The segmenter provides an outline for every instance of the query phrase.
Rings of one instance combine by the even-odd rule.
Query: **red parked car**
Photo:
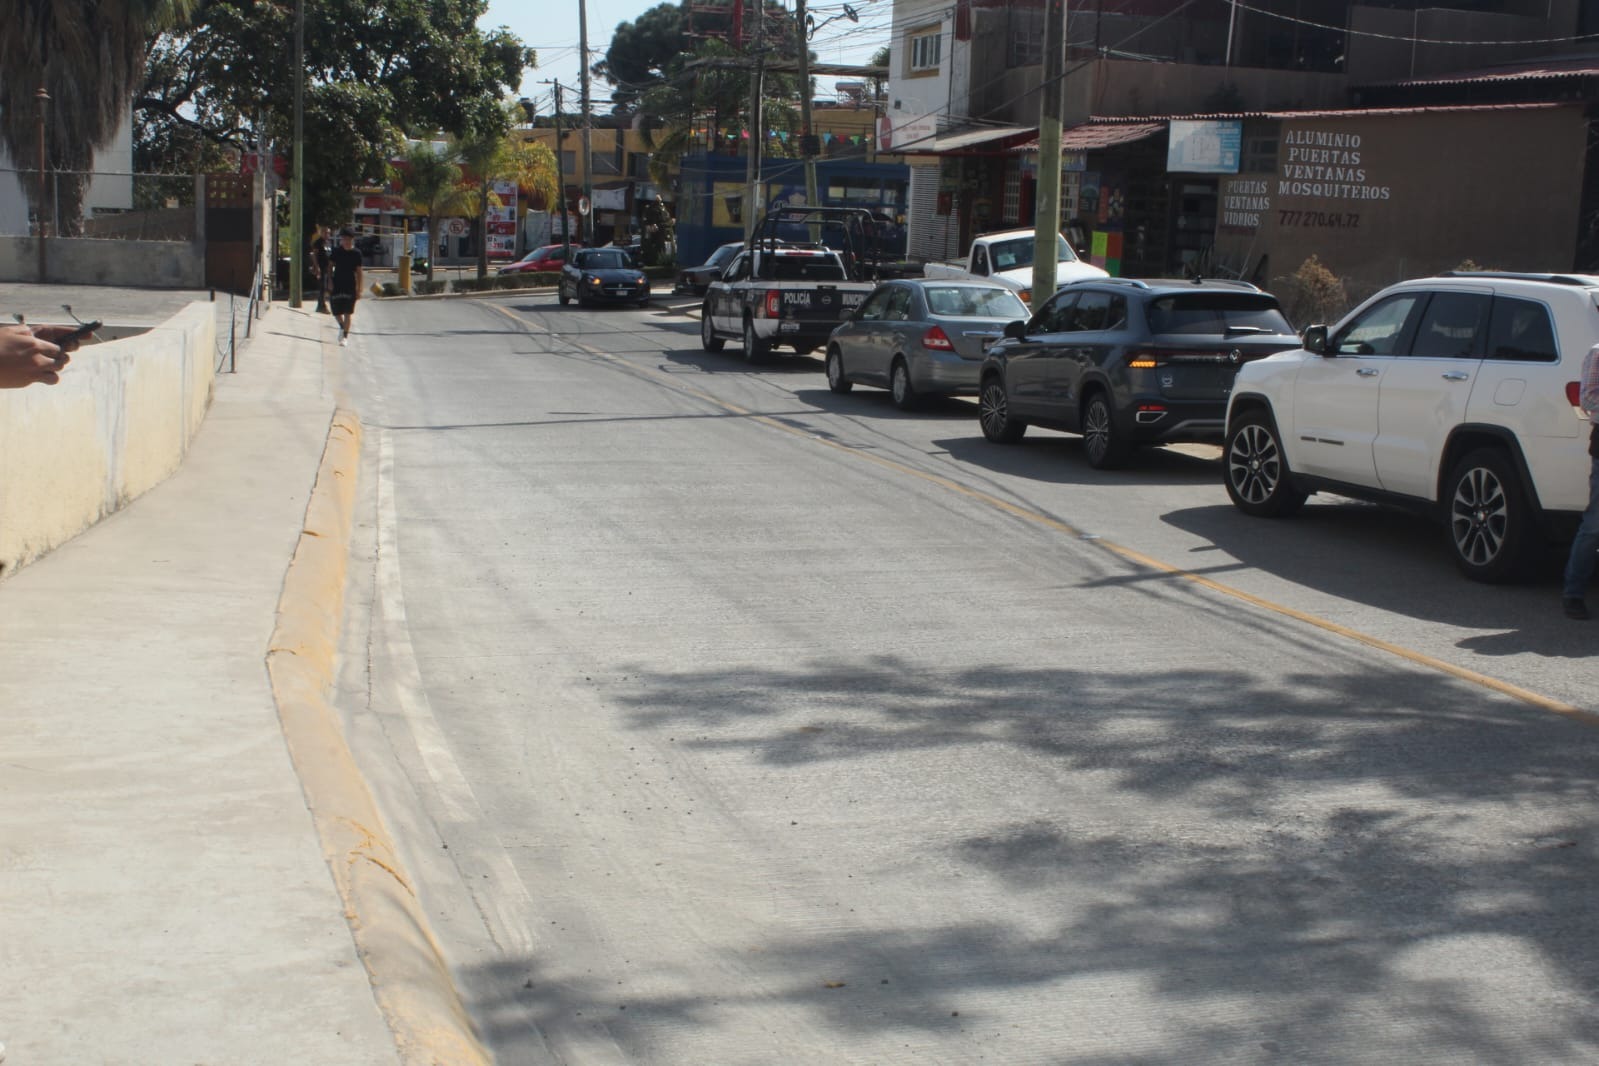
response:
[[[543,272],[558,273],[564,265],[564,247],[561,243],[541,247],[529,253],[520,260],[499,268],[498,274],[512,274],[528,272]],[[571,247],[579,250],[583,245],[578,242],[572,242]]]

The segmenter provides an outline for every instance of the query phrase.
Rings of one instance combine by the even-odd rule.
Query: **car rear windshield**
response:
[[[1258,333],[1293,334],[1293,329],[1281,312],[1276,298],[1264,293],[1231,293],[1197,292],[1158,297],[1148,303],[1147,315],[1150,332],[1157,334],[1237,334]]]
[[[835,281],[845,280],[843,269],[836,259],[828,256],[779,256],[772,256],[770,277],[776,280]]]
[[[1018,297],[1010,290],[969,286],[928,286],[924,291],[929,310],[933,315],[955,317],[976,317],[1022,319],[1027,318],[1027,310]]]

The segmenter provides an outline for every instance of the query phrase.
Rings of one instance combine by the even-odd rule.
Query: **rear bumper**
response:
[[[964,359],[951,353],[924,352],[909,359],[908,368],[913,388],[918,392],[950,395],[961,394],[977,394],[982,361]]]
[[[1226,400],[1206,401],[1172,401],[1157,397],[1136,400],[1124,410],[1125,429],[1130,440],[1140,443],[1221,443],[1225,437]]]

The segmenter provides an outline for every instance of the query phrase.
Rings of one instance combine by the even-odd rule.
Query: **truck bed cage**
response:
[[[746,244],[751,251],[765,250],[774,253],[783,248],[825,248],[838,252],[844,264],[847,278],[857,281],[877,281],[882,258],[881,239],[878,220],[868,209],[817,205],[790,205],[771,208],[757,224]],[[787,241],[777,232],[784,226],[818,227],[818,237],[821,231],[839,235],[842,247],[819,241]]]

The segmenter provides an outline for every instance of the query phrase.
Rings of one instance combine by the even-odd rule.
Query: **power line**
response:
[[[1237,7],[1252,13],[1295,24],[1332,31],[1353,36],[1407,43],[1458,46],[1513,46],[1569,43],[1599,39],[1599,34],[1591,34],[1559,37],[1500,40],[1458,40],[1387,34],[1371,31],[1363,31],[1282,14],[1235,0]]]

